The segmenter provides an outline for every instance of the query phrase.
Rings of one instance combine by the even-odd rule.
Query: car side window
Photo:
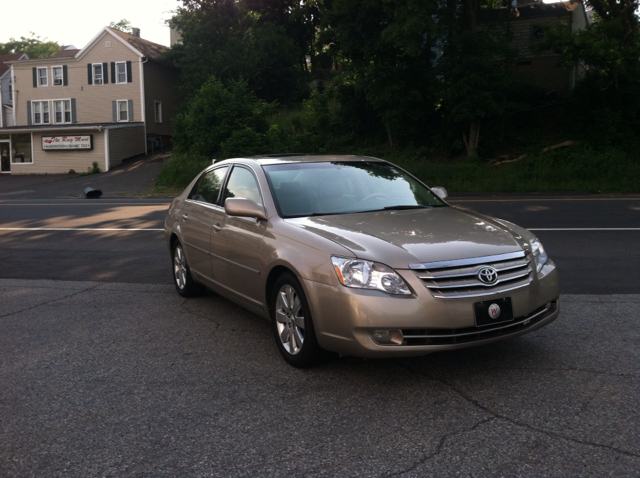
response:
[[[250,199],[262,206],[262,200],[259,187],[256,179],[252,172],[245,168],[241,167],[235,167],[231,172],[225,191],[223,199],[223,205],[225,199],[234,197]]]
[[[200,180],[189,197],[189,199],[208,203],[212,204],[216,204],[219,196],[220,191],[229,167],[225,166],[213,170],[205,174]]]

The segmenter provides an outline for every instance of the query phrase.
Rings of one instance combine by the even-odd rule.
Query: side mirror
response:
[[[446,189],[443,187],[430,187],[431,191],[437,195],[440,199],[445,200],[448,198],[448,194]]]
[[[254,202],[253,200],[244,198],[227,198],[224,205],[226,214],[232,216],[245,217],[249,217],[266,220],[267,218],[265,213],[263,207]]]

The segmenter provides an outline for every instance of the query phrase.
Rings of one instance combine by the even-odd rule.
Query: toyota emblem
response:
[[[489,306],[488,311],[489,316],[493,319],[497,319],[500,316],[501,310],[498,304],[494,303]]]
[[[485,284],[492,285],[496,283],[498,279],[498,275],[497,270],[492,267],[486,266],[479,269],[477,275],[479,280]]]

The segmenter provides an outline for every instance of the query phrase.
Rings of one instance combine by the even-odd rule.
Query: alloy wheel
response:
[[[275,316],[278,336],[284,348],[289,354],[294,355],[299,353],[304,343],[305,337],[305,320],[303,307],[299,296],[297,292],[290,284],[284,284],[278,292],[275,308]]]

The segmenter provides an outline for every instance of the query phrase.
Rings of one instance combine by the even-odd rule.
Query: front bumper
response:
[[[486,344],[522,335],[542,327],[556,319],[559,313],[559,284],[557,270],[553,262],[549,261],[529,285],[504,293],[491,296],[449,299],[435,298],[411,271],[397,271],[415,292],[410,296],[392,296],[381,292],[328,285],[311,281],[304,281],[304,286],[313,317],[316,334],[320,345],[327,350],[341,354],[363,357],[396,357],[425,355],[432,352],[457,349]],[[475,327],[474,302],[508,297],[512,300],[514,321],[483,327]],[[381,345],[372,340],[371,332],[375,330],[401,330],[403,339],[401,344]]]

